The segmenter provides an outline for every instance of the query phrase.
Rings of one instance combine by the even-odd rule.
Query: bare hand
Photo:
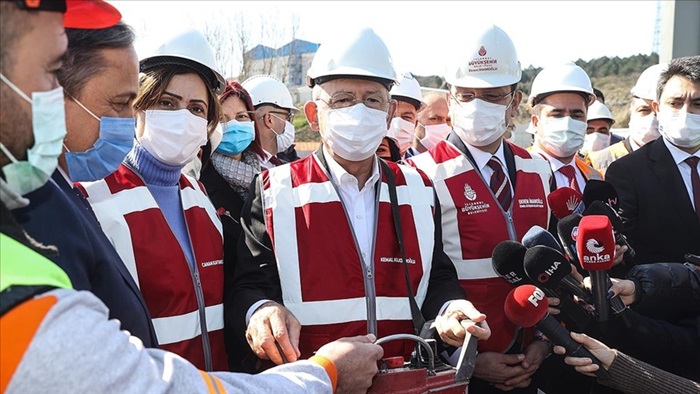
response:
[[[508,387],[509,389],[516,388],[521,388],[528,387],[531,382],[531,378],[540,366],[546,357],[548,352],[548,347],[543,341],[535,340],[524,350],[525,358],[521,363],[521,365],[524,369],[523,373],[507,380],[501,385],[497,383],[496,387],[502,390],[501,386]]]
[[[301,325],[294,315],[286,307],[274,302],[269,302],[264,304],[254,312],[250,319],[246,333],[246,338],[250,347],[257,356],[262,359],[268,359],[277,365],[296,361],[301,355],[298,347]],[[283,355],[279,352],[280,348]]]
[[[338,374],[337,393],[365,393],[371,385],[373,378],[378,373],[377,361],[381,359],[383,355],[383,347],[374,344],[376,338],[371,334],[363,336],[359,336],[348,338],[342,338],[321,347],[315,354],[325,357],[335,364]]]
[[[621,246],[616,244],[615,247],[614,253],[613,266],[617,266],[619,264],[623,262],[625,252],[629,249],[628,248],[627,246]]]
[[[520,363],[527,357],[523,354],[503,354],[495,352],[484,352],[477,355],[474,376],[485,381],[498,384],[502,384],[509,379],[522,375],[526,370]]]
[[[555,297],[547,297],[549,306],[548,309],[548,313],[552,315],[557,315],[560,313],[560,309],[557,308],[560,304],[560,299]]]
[[[607,347],[606,345],[584,334],[572,332],[571,336],[575,341],[584,345],[601,363],[606,370],[609,369],[616,356],[616,351]],[[591,359],[587,357],[575,357],[567,356],[564,360],[566,364],[574,366],[576,371],[588,376],[595,377],[594,372],[598,370],[599,366],[593,363]],[[555,346],[553,350],[557,354],[564,355],[566,352],[564,348],[560,346]]]
[[[438,316],[435,321],[436,330],[444,342],[450,345],[458,347],[462,346],[467,332],[479,339],[484,340],[488,339],[491,335],[491,331],[486,321],[486,316],[475,308],[472,303],[466,300],[456,300],[451,302],[442,315]],[[481,327],[474,324],[481,322]]]
[[[636,287],[634,282],[630,280],[623,280],[611,278],[613,284],[610,289],[615,295],[619,295],[621,299],[626,306],[633,304],[636,300]]]

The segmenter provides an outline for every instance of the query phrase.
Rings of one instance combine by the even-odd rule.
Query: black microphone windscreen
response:
[[[557,287],[565,277],[571,273],[571,265],[559,251],[545,246],[534,246],[526,251],[524,259],[524,269],[527,275],[536,285],[551,288]]]
[[[555,239],[553,235],[543,228],[539,226],[535,225],[529,229],[527,233],[522,237],[522,243],[525,247],[530,248],[534,246],[546,246],[557,250],[563,254],[564,252],[559,242]]]
[[[578,225],[581,220],[583,216],[580,214],[572,214],[560,220],[557,224],[557,230],[560,240],[565,244],[575,244],[576,240],[576,233]]]
[[[588,207],[595,201],[601,201],[607,203],[616,211],[619,209],[618,198],[618,194],[613,185],[608,182],[601,180],[594,180],[592,179],[587,181],[583,194],[583,201],[585,206]]]
[[[510,283],[517,286],[522,284],[529,283],[523,268],[523,261],[527,248],[518,242],[508,240],[500,243],[495,247],[492,253],[492,264],[494,271]]]
[[[616,231],[620,231],[623,227],[622,219],[612,207],[606,203],[601,201],[595,201],[589,206],[588,206],[584,212],[583,216],[598,215],[603,215],[608,217],[613,227]]]

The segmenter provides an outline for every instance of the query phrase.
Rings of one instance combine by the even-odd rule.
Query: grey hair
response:
[[[93,77],[103,71],[106,66],[104,60],[98,52],[103,49],[116,49],[127,48],[133,45],[135,38],[132,28],[120,21],[117,25],[108,28],[95,30],[77,29],[66,29],[66,34],[68,38],[68,46],[65,60],[63,65],[57,74],[58,80],[68,94],[77,97],[87,82]]]

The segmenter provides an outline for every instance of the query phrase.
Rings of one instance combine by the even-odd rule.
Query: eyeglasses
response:
[[[477,98],[478,98],[484,101],[496,104],[501,102],[506,98],[516,92],[516,90],[513,90],[508,93],[501,95],[493,93],[486,93],[481,96],[477,96],[471,93],[457,93],[453,95],[457,102],[462,103],[467,103],[472,101]]]
[[[363,100],[359,100],[353,95],[349,93],[338,93],[330,97],[330,100],[318,99],[332,109],[338,109],[350,107],[355,105],[361,103],[370,108],[378,110],[386,111],[388,107],[388,103],[387,98],[378,94],[369,96]]]
[[[276,114],[282,116],[278,118],[284,121],[287,121],[292,122],[294,115],[290,112],[291,113],[272,111],[267,112],[270,114]]]

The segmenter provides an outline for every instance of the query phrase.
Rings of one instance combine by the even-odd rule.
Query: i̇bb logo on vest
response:
[[[481,201],[476,201],[477,197],[476,191],[467,183],[465,183],[464,188],[464,197],[469,201],[464,204],[461,210],[463,213],[467,213],[469,215],[477,214],[486,212],[490,206],[488,203]]]

